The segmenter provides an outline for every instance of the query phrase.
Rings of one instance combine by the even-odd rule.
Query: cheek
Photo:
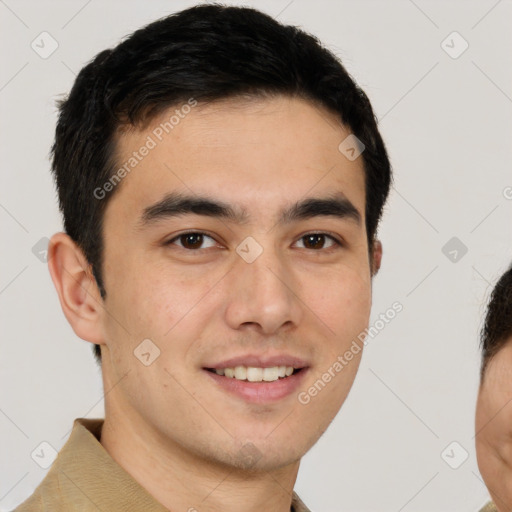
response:
[[[115,297],[113,307],[119,316],[123,318],[134,334],[147,337],[164,337],[184,317],[193,310],[198,301],[208,288],[208,280],[203,278],[199,279],[184,279],[182,275],[173,270],[172,265],[153,264],[146,262],[132,262],[131,271],[117,272],[115,276]],[[126,276],[131,276],[128,280]]]
[[[157,347],[158,359],[155,359],[156,367],[167,368],[179,373],[187,366],[191,353],[193,357],[195,345],[200,339],[217,308],[211,302],[209,292],[215,283],[211,278],[185,279],[181,276],[162,271],[149,275],[141,276],[133,280],[118,303],[118,312],[130,333],[131,345],[127,351],[126,345],[127,341],[126,333],[116,327],[115,349],[120,359],[126,357],[124,353],[128,354],[128,360],[122,363],[130,365],[139,365],[132,353],[144,339],[149,339]],[[164,380],[169,377],[164,375]]]
[[[362,273],[354,271],[347,272],[325,276],[321,279],[317,276],[303,285],[307,288],[306,296],[307,304],[330,329],[332,335],[339,339],[344,340],[358,334],[367,327],[371,306],[371,287],[370,280]]]

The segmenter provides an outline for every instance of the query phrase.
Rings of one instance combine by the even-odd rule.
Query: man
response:
[[[481,338],[483,354],[482,359],[481,378],[476,411],[476,446],[478,466],[494,503],[489,503],[484,510],[488,512],[496,511],[503,512],[512,510],[512,492],[511,479],[512,457],[512,299],[512,265],[508,270],[501,276],[491,294]]]
[[[52,236],[48,264],[65,315],[78,337],[93,343],[102,371],[105,394],[105,420],[77,419],[70,437],[42,484],[17,511],[59,510],[286,511],[308,511],[293,489],[302,456],[313,446],[337,414],[348,395],[358,369],[371,306],[371,279],[380,267],[382,248],[375,235],[392,179],[389,161],[368,99],[349,76],[339,61],[313,37],[253,9],[212,5],[195,6],[146,26],[113,49],[102,52],[80,72],[68,98],[61,104],[52,161],[66,231]]]

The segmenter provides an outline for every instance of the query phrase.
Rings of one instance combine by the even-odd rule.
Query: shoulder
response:
[[[498,510],[495,505],[491,500],[490,502],[486,503],[484,507],[483,507],[477,512],[498,512]]]

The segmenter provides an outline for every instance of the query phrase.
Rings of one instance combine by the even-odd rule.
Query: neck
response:
[[[101,435],[101,444],[114,460],[159,502],[169,510],[182,510],[192,512],[237,512],[241,510],[248,512],[290,512],[293,488],[297,477],[300,461],[287,466],[267,471],[243,471],[214,460],[207,460],[188,450],[169,439],[163,438],[146,424],[140,416],[126,414],[126,409],[106,402],[106,416]]]

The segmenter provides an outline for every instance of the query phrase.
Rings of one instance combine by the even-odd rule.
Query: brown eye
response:
[[[215,246],[215,242],[212,237],[200,232],[190,232],[179,235],[165,244],[167,245],[171,245],[178,241],[180,242],[177,245],[183,248],[191,251],[198,250],[205,247],[201,247],[205,242],[206,239],[210,239],[213,243],[209,247]]]
[[[323,233],[311,233],[303,236],[300,240],[302,240],[306,249],[311,249],[315,250],[326,249],[325,244],[327,239],[331,239],[331,244],[326,248],[328,249],[336,245],[341,246],[341,243],[331,236],[327,234]]]

